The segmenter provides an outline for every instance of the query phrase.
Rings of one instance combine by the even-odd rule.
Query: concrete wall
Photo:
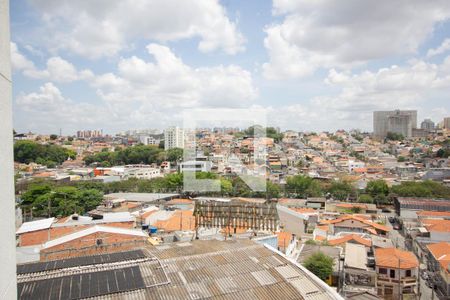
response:
[[[11,91],[12,87],[11,78],[9,18],[9,0],[0,0],[0,118],[1,122],[0,137],[1,142],[0,145],[0,198],[0,255],[1,259],[0,286],[0,299],[15,299],[16,297],[15,232],[14,183],[13,157],[12,114]]]

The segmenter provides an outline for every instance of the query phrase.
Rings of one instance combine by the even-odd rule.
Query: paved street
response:
[[[426,285],[426,281],[419,277],[420,293],[421,293],[420,300],[431,300],[432,298],[432,290]],[[435,299],[437,299],[436,296]]]
[[[392,230],[389,233],[389,237],[392,241],[395,247],[406,250],[405,249],[405,241],[404,237],[400,234],[398,230],[394,230],[392,225],[387,218],[391,217],[395,217],[395,213],[387,213],[379,212],[380,215],[384,216],[384,217],[386,225],[387,226]]]

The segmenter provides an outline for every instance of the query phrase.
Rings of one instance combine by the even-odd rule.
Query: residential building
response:
[[[443,212],[450,211],[450,200],[441,200],[426,198],[416,198],[398,197],[394,199],[394,205],[396,214],[404,219],[417,219],[417,212],[424,210],[429,211],[439,211]]]
[[[443,124],[443,128],[446,129],[450,129],[450,117],[446,117],[445,119],[444,117]]]
[[[350,242],[345,244],[344,272],[345,276],[344,280],[346,290],[362,289],[364,288],[372,292],[374,289],[376,281],[376,274],[374,269],[368,266],[368,259],[367,250],[365,245],[350,243]]]
[[[40,260],[45,261],[97,254],[104,253],[122,251],[144,246],[149,235],[139,230],[125,228],[106,226],[101,226],[97,225],[70,234],[64,235],[56,239],[51,240],[43,244],[40,253]]]
[[[164,131],[164,140],[165,150],[168,150],[174,148],[184,148],[184,131],[182,128],[176,127],[170,127]]]
[[[212,167],[212,163],[209,161],[185,161],[187,162],[183,162],[179,165],[180,171],[181,172],[210,172]]]
[[[435,129],[435,123],[430,119],[425,119],[421,124],[421,129],[428,131],[431,131]]]
[[[139,136],[139,142],[145,145],[159,145],[160,141],[161,140],[154,138],[156,137],[150,136]]]
[[[395,248],[378,248],[374,250],[375,257],[376,271],[377,275],[376,282],[377,294],[386,298],[393,299],[401,299],[402,296],[409,295],[414,295],[418,282],[418,272],[419,262],[415,255],[411,252],[402,250]]]
[[[450,298],[450,244],[447,240],[442,242],[427,245],[430,254],[427,259],[428,265],[428,269],[435,274],[438,280],[436,280],[437,288],[441,294],[445,297]]]
[[[385,138],[389,132],[394,133],[401,134],[405,137],[412,137],[412,132],[413,128],[417,128],[417,110],[396,110],[394,111],[374,111],[373,116],[374,136],[378,138]]]

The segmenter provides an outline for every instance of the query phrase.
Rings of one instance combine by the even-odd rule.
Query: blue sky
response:
[[[372,110],[418,109],[419,123],[426,117],[438,122],[450,114],[450,22],[450,3],[446,1],[360,1],[252,0],[191,0],[119,1],[17,0],[11,2],[11,28],[14,93],[14,125],[17,131],[30,131],[44,133],[62,132],[70,135],[81,129],[101,129],[109,133],[138,128],[163,128],[180,123],[183,109],[208,108],[255,108],[267,110],[269,124],[286,129],[303,130],[372,129]]]

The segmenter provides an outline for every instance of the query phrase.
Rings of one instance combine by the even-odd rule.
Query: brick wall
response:
[[[40,255],[42,261],[61,259],[72,257],[82,256],[113,252],[124,251],[143,247],[147,242],[147,238],[113,233],[98,232],[66,243],[49,248],[41,250]],[[98,246],[97,241],[101,238],[102,244]]]
[[[52,240],[68,234],[69,234],[94,226],[92,225],[76,225],[72,226],[50,227],[50,233],[48,229],[24,233],[19,236],[19,246],[26,246],[37,245],[42,244],[48,241],[50,236],[50,240]],[[134,222],[113,222],[111,223],[99,224],[102,226],[107,226],[123,228],[134,228]]]

